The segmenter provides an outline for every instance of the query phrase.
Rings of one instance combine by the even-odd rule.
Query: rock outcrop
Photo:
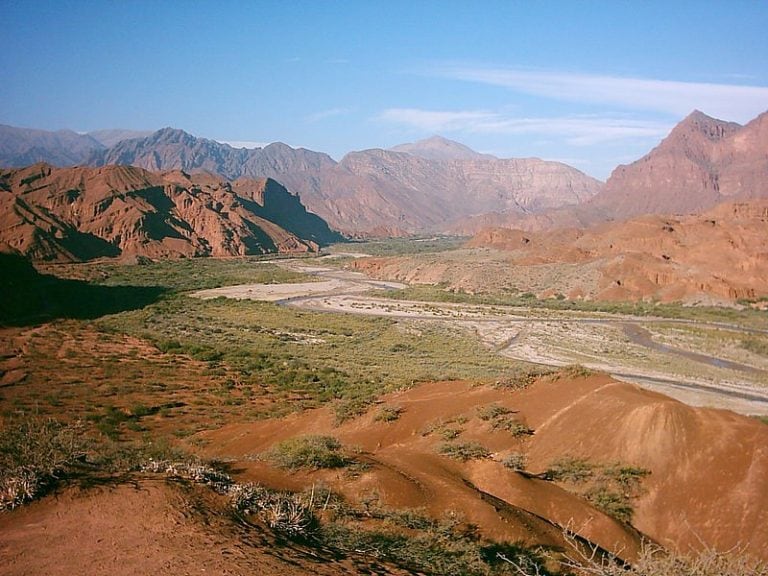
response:
[[[585,229],[559,229],[536,232],[505,228],[488,228],[477,234],[462,251],[398,258],[360,259],[354,265],[376,277],[413,283],[443,284],[451,288],[474,292],[497,291],[515,287],[545,297],[561,294],[567,297],[606,300],[650,300],[696,302],[730,302],[740,299],[756,299],[768,296],[768,200],[754,200],[749,202],[723,204],[704,214],[679,217],[648,215],[621,222],[606,223]]]

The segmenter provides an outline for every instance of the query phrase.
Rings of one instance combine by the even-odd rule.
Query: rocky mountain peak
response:
[[[192,144],[199,139],[184,131],[183,130],[170,127],[165,127],[151,134],[148,138],[153,144],[183,144],[188,145]]]
[[[695,110],[678,124],[660,144],[639,160],[629,165],[618,167],[612,174],[602,192],[594,198],[593,204],[600,206],[616,217],[627,217],[642,214],[681,214],[702,212],[721,202],[765,197],[768,193],[765,176],[768,165],[768,131],[765,113],[744,126],[737,123],[719,120]]]
[[[465,145],[438,135],[434,136],[411,143],[407,143],[396,146],[389,150],[405,153],[431,160],[468,160],[488,158],[494,158],[491,156],[482,154]]]
[[[743,127],[739,124],[734,122],[727,122],[709,116],[698,110],[694,110],[673,129],[665,141],[670,140],[674,142],[681,137],[684,138],[694,135],[705,138],[708,141],[715,142],[729,136]]]

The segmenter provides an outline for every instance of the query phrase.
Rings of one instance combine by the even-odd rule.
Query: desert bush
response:
[[[91,263],[85,266],[72,267],[72,271],[87,275],[89,279],[106,285],[161,286],[174,291],[183,291],[213,288],[221,286],[251,283],[278,283],[315,281],[313,277],[290,271],[271,263],[263,262],[269,258],[252,256],[228,259],[210,258],[201,258],[157,261],[134,265],[122,265],[99,263]],[[66,274],[68,268],[62,267],[61,273]]]
[[[750,336],[741,339],[741,347],[755,354],[763,356],[768,356],[768,342],[765,338],[761,338],[754,336]]]
[[[513,411],[496,403],[492,403],[484,406],[478,407],[477,412],[478,417],[482,420],[485,421],[493,420],[497,418],[511,413]]]
[[[244,387],[261,386],[287,399],[280,404],[286,412],[333,402],[338,421],[342,422],[366,412],[374,400],[384,393],[409,387],[420,381],[440,380],[449,377],[478,380],[494,378],[497,374],[512,370],[518,363],[497,355],[474,338],[463,337],[464,333],[445,325],[428,325],[414,331],[391,319],[351,315],[333,315],[296,310],[269,303],[218,299],[204,301],[174,294],[140,310],[102,317],[95,324],[97,329],[115,333],[124,333],[148,340],[170,354],[189,356],[211,362],[211,369],[226,368],[228,375]],[[300,339],[284,339],[287,333],[305,335],[317,341],[310,347]],[[391,350],[397,344],[411,348],[404,362],[402,353]],[[111,426],[105,421],[104,430],[119,432],[128,422]]]
[[[82,423],[67,424],[48,418],[29,417],[6,423],[0,432],[0,510],[12,509],[43,494],[51,486],[64,477],[71,466],[84,459],[87,453],[88,443],[84,438]]]
[[[623,494],[613,490],[604,484],[599,484],[585,491],[584,496],[593,506],[606,514],[615,518],[622,522],[630,523],[633,515],[633,509],[627,496]]]
[[[526,464],[526,456],[522,453],[517,452],[513,452],[504,457],[501,461],[503,466],[514,471],[524,471]]]
[[[569,485],[568,489],[584,498],[598,509],[624,523],[631,523],[633,512],[631,502],[640,492],[642,479],[650,474],[650,470],[620,463],[596,464],[580,458],[565,456],[552,462],[544,474],[546,479],[563,482]]]
[[[373,402],[374,396],[362,397],[347,398],[336,402],[333,406],[336,423],[337,425],[357,417],[365,413]]]
[[[397,421],[400,417],[404,409],[400,406],[382,406],[374,417],[374,421],[389,422]]]
[[[434,434],[436,434],[446,441],[454,439],[461,435],[465,430],[460,426],[464,424],[469,420],[463,416],[458,416],[447,420],[439,419],[432,422],[421,431],[422,436],[428,436]]]
[[[522,367],[498,380],[494,383],[494,387],[498,389],[511,390],[521,390],[526,388],[533,384],[537,379],[543,376],[552,374],[554,370],[547,368],[536,367],[532,368],[526,367]]]
[[[503,416],[492,420],[492,426],[493,430],[503,430],[511,433],[513,437],[518,437],[531,435],[535,432],[526,425],[512,416]]]
[[[576,483],[583,482],[592,477],[594,472],[594,465],[584,459],[566,456],[554,460],[549,466],[545,472],[545,477],[550,480]]]
[[[462,428],[450,426],[444,426],[439,428],[435,431],[442,439],[448,441],[453,440],[460,436],[463,432]]]
[[[308,537],[316,530],[318,521],[313,512],[314,502],[314,492],[308,500],[303,494],[271,491],[259,485],[249,484],[234,484],[229,491],[231,507],[237,512],[244,515],[255,514],[267,524],[272,529],[292,537]]]
[[[367,508],[365,514],[349,514],[341,520],[321,524],[315,537],[323,546],[344,552],[354,552],[389,561],[411,572],[423,574],[437,574],[453,576],[488,576],[494,574],[514,574],[510,565],[500,559],[501,552],[530,569],[538,569],[540,574],[550,575],[544,568],[543,559],[536,550],[520,545],[482,540],[475,526],[468,525],[460,515],[448,510],[442,519],[429,518],[418,510],[396,510],[384,508]],[[376,529],[370,529],[359,519],[377,519]]]
[[[266,454],[267,459],[279,467],[289,469],[308,468],[315,469],[344,467],[350,464],[351,460],[341,453],[341,444],[335,437],[318,435],[309,435],[291,438],[276,445]]]
[[[166,460],[155,460],[151,459],[141,465],[140,469],[145,472],[160,473],[170,476],[185,479],[197,483],[207,485],[219,492],[227,492],[234,483],[230,476],[210,464],[194,459],[172,461]]]
[[[642,479],[650,474],[650,470],[638,467],[624,465],[619,463],[615,463],[607,466],[602,469],[601,474],[605,477],[620,485],[623,490],[631,490],[635,488]]]
[[[573,365],[569,365],[559,369],[552,375],[557,379],[566,377],[571,378],[585,378],[594,374],[597,372],[581,365],[575,364]]]
[[[438,447],[438,453],[463,462],[476,459],[482,459],[490,457],[490,451],[477,442],[471,442],[459,443],[445,442]]]

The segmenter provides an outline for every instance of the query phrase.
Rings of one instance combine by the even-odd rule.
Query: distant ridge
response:
[[[406,153],[430,160],[465,160],[488,159],[495,159],[495,157],[477,152],[467,146],[440,136],[437,135],[412,143],[401,144],[390,149],[393,151]]]
[[[399,147],[409,152],[375,149],[349,153],[338,163],[326,154],[276,143],[253,149],[239,149],[212,140],[196,137],[182,130],[168,127],[141,138],[124,139],[108,149],[95,142],[85,153],[68,162],[48,162],[59,165],[83,164],[92,166],[129,165],[152,171],[182,170],[189,173],[205,171],[222,175],[223,179],[254,178],[273,178],[301,197],[302,203],[334,228],[352,236],[393,235],[447,231],[455,221],[487,214],[533,214],[553,208],[570,207],[584,203],[601,189],[602,183],[565,164],[532,158],[502,159],[480,154],[461,144],[439,137]]]
[[[49,132],[0,126],[0,165],[22,166],[42,160],[55,165],[133,165],[153,171],[182,170],[190,173],[202,171],[221,174],[224,179],[274,178],[300,197],[303,204],[333,227],[351,236],[396,235],[430,232],[474,233],[486,226],[507,226],[536,230],[565,226],[586,226],[599,221],[622,219],[644,214],[684,214],[701,212],[723,202],[768,197],[768,113],[762,114],[744,126],[716,119],[696,110],[678,124],[660,144],[636,162],[616,168],[605,185],[567,165],[532,158],[500,159],[479,153],[462,144],[437,136],[383,150],[375,149],[351,152],[337,162],[326,154],[274,142],[262,148],[244,149],[197,137],[176,128],[165,128],[143,137],[122,139],[108,149],[91,136],[67,131]],[[117,131],[96,136],[115,139],[136,133]]]
[[[168,170],[205,171],[221,174],[229,179],[267,177],[276,179],[299,196],[308,209],[322,217],[334,228],[350,235],[397,235],[445,229],[450,222],[470,215],[491,212],[535,212],[551,207],[572,206],[590,198],[601,188],[601,183],[566,165],[534,159],[500,159],[480,154],[461,144],[438,137],[406,146],[408,152],[375,149],[349,153],[338,164],[328,155],[279,143],[253,149],[236,149],[212,140],[198,138],[178,129],[164,128],[143,139],[126,140],[109,149],[95,151],[87,163],[93,165],[128,164],[156,171]],[[451,161],[423,157],[436,154]]]
[[[39,162],[45,162],[59,166],[66,166],[84,163],[93,152],[105,148],[102,144],[90,135],[79,134],[71,130],[49,131],[21,128],[4,125],[0,125],[0,167],[23,167]]]
[[[93,138],[106,147],[111,147],[123,140],[142,138],[150,135],[153,131],[140,131],[121,129],[106,129],[89,132],[86,134]]]

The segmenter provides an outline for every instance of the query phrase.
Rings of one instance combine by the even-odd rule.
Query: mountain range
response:
[[[338,163],[326,154],[278,143],[255,149],[239,149],[211,140],[195,137],[179,129],[165,128],[146,136],[121,140],[111,147],[104,147],[95,137],[115,136],[104,132],[89,135],[67,134],[69,140],[60,144],[70,153],[58,149],[59,141],[43,138],[44,133],[6,127],[0,136],[5,142],[0,159],[0,166],[21,167],[40,160],[61,166],[80,164],[92,166],[131,165],[154,171],[182,170],[186,172],[206,171],[219,174],[228,179],[269,177],[277,180],[299,196],[308,209],[322,217],[334,228],[350,235],[368,234],[393,235],[442,230],[450,222],[476,214],[495,212],[529,213],[555,207],[575,205],[595,195],[601,188],[600,182],[565,164],[534,159],[501,159],[475,152],[461,144],[437,137],[387,150],[375,149],[349,153]]]
[[[762,114],[744,126],[712,118],[699,111],[695,111],[679,123],[660,144],[640,159],[628,165],[620,165],[612,173],[599,193],[582,204],[527,214],[503,213],[488,213],[466,218],[451,225],[450,232],[466,235],[473,235],[487,228],[505,228],[539,231],[558,228],[586,228],[603,222],[620,221],[646,214],[673,215],[700,214],[722,203],[743,201],[768,197],[768,112]]]
[[[385,149],[351,152],[337,162],[327,154],[277,143],[254,149],[237,148],[169,127],[151,133],[111,130],[82,134],[69,131],[49,132],[0,126],[0,166],[21,167],[41,160],[55,166],[94,166],[128,165],[154,172],[216,173],[225,181],[272,178],[287,188],[307,209],[347,236],[392,236],[418,233],[451,232],[471,235],[489,226],[535,230],[568,227],[584,228],[600,222],[620,220],[643,214],[697,214],[725,201],[738,201],[768,196],[768,112],[745,125],[721,121],[695,111],[677,125],[659,145],[638,161],[615,169],[605,184],[565,164],[532,158],[502,159],[475,151],[459,143],[438,137]]]
[[[122,141],[112,148],[94,152],[85,163],[92,165],[127,164],[154,170],[212,171],[228,178],[272,177],[299,195],[308,209],[322,217],[333,227],[350,235],[366,234],[397,235],[440,230],[447,223],[473,214],[494,211],[527,213],[582,202],[600,191],[600,182],[564,164],[533,159],[500,159],[477,153],[458,143],[435,138],[390,150],[374,149],[349,153],[338,164],[328,155],[278,143],[255,149],[238,149],[210,140],[198,138],[180,130],[165,128],[145,138]]]

